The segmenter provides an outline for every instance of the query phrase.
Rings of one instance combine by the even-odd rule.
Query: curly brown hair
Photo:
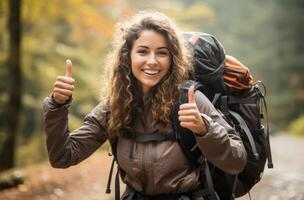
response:
[[[113,50],[108,58],[107,67],[112,69],[109,85],[109,118],[107,132],[110,138],[119,136],[119,132],[124,128],[129,127],[137,107],[141,105],[142,101],[143,93],[137,82],[131,70],[131,61],[130,56],[134,41],[138,39],[144,30],[152,30],[163,35],[166,40],[170,54],[171,60],[170,70],[168,72],[158,84],[151,89],[150,96],[152,104],[152,113],[153,123],[171,124],[171,113],[174,105],[180,94],[178,87],[187,77],[191,67],[190,54],[183,39],[174,22],[165,15],[156,11],[141,11],[128,22],[119,27],[118,35],[114,41]]]

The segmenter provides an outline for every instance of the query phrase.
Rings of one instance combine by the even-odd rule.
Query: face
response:
[[[158,84],[163,77],[168,73],[171,63],[170,53],[167,44],[165,37],[159,33],[151,30],[144,30],[140,35],[138,39],[134,41],[133,47],[131,51],[131,62],[132,72],[139,84],[142,88],[144,95],[148,94],[152,87]]]

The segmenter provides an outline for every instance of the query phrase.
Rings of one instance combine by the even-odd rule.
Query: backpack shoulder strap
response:
[[[113,172],[115,162],[116,163],[117,163],[116,158],[116,151],[118,140],[118,138],[110,140],[109,141],[111,146],[112,154],[109,153],[109,155],[112,155],[113,157],[111,165],[109,174],[107,183],[106,192],[107,194],[111,193],[111,184]],[[117,164],[117,171],[115,177],[115,200],[119,200],[120,198],[120,183],[119,176],[120,170]]]
[[[115,162],[115,158],[113,157],[111,165],[109,174],[107,184],[106,192],[107,194],[111,193],[111,183],[113,171]]]
[[[204,158],[201,151],[198,146],[196,140],[196,139],[192,132],[188,129],[181,127],[179,122],[178,117],[179,106],[184,103],[188,102],[188,89],[193,85],[195,86],[195,90],[199,88],[201,85],[197,82],[191,81],[187,81],[182,85],[181,90],[181,96],[179,100],[173,108],[172,119],[173,128],[176,135],[176,137],[184,153],[192,165],[199,165],[203,163],[204,162]]]
[[[231,110],[229,110],[229,115],[230,113],[232,117],[233,116],[234,119],[238,122],[240,127],[242,128],[246,135],[248,139],[252,149],[253,153],[254,156],[257,161],[259,158],[259,154],[258,154],[256,146],[252,135],[246,123],[242,117],[237,113]]]

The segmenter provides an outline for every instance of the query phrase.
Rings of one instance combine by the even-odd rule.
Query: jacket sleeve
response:
[[[46,141],[49,158],[51,165],[56,168],[66,168],[72,165],[76,165],[77,164],[88,157],[106,141],[107,137],[104,126],[105,122],[105,116],[101,112],[101,105],[96,106],[85,118],[83,124],[77,129],[71,132],[69,131],[68,126],[68,108],[71,103],[71,99],[68,103],[61,105],[57,104],[50,95],[44,101],[44,126],[46,134]]]
[[[242,171],[247,161],[247,155],[244,147],[239,135],[236,132],[222,117],[205,95],[198,90],[196,93],[196,101],[199,111],[209,117],[209,120],[205,120],[207,125],[208,129],[207,133],[203,136],[196,136],[197,142],[205,158],[215,166],[224,171],[231,174],[236,174]]]

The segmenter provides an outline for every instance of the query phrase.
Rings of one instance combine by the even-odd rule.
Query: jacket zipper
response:
[[[155,142],[153,142],[152,145],[152,154],[154,163],[157,162],[157,146]],[[154,180],[154,171],[155,167],[153,167],[152,173],[153,173],[151,177],[152,181],[152,191],[154,194],[155,189]]]
[[[144,144],[143,147],[142,159],[142,163],[143,175],[144,183],[147,182],[146,171],[146,144]],[[147,184],[143,184],[143,191],[145,191],[145,185]]]

